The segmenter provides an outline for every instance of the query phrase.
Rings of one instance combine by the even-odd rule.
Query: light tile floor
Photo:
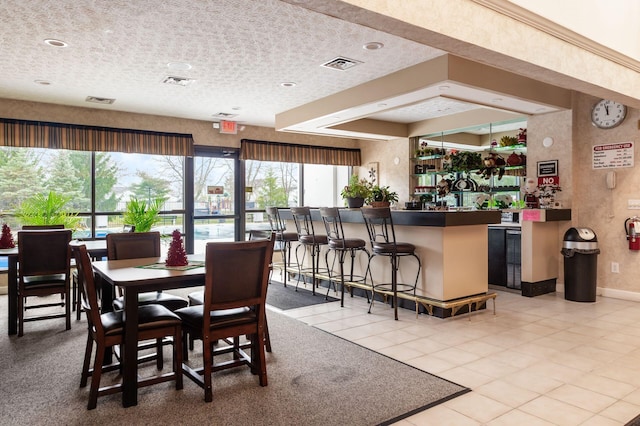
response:
[[[435,318],[401,309],[399,321],[393,321],[393,309],[380,303],[375,305],[372,314],[367,314],[366,298],[346,298],[344,309],[336,302],[285,311],[287,315],[438,376],[470,388],[471,392],[396,423],[402,425],[623,425],[640,413],[640,303],[601,297],[594,303],[567,302],[561,292],[530,298],[511,292],[497,290],[496,316],[489,301],[487,309],[447,319]]]

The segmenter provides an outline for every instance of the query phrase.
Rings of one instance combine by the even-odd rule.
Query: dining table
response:
[[[8,335],[17,335],[18,322],[18,247],[6,249],[0,249],[0,257],[7,257],[8,262],[7,269],[8,291]],[[83,241],[73,240],[69,243],[72,249],[74,245],[84,244],[87,248],[87,250],[92,259],[100,259],[107,255],[106,240],[102,239],[98,240]]]
[[[138,295],[143,292],[158,291],[199,286],[204,286],[205,278],[204,254],[188,256],[189,265],[178,267],[165,266],[165,258],[145,258],[97,261],[92,263],[95,274],[102,289],[102,302],[103,310],[113,309],[109,296],[114,294],[113,288],[119,287],[124,293],[124,317],[125,323],[123,353],[121,358],[122,366],[122,406],[128,407],[137,405],[138,331]]]

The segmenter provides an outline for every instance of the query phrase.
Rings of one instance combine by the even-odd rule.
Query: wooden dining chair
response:
[[[85,387],[90,376],[91,380],[90,394],[87,409],[96,409],[97,397],[122,391],[121,383],[100,388],[101,373],[121,368],[118,364],[103,366],[105,351],[109,348],[123,345],[125,322],[122,311],[114,311],[101,314],[97,294],[91,262],[85,245],[81,245],[74,248],[74,253],[78,270],[83,278],[83,307],[87,317],[88,327],[88,334],[80,386]],[[183,389],[182,362],[182,351],[179,343],[181,335],[181,321],[178,316],[163,306],[152,304],[139,307],[139,317],[138,340],[158,340],[170,335],[173,339],[173,372],[138,379],[138,388],[163,382],[175,380],[177,390]],[[92,349],[95,341],[96,349],[93,368],[90,368]],[[161,347],[156,355],[162,359]]]
[[[18,232],[18,336],[24,336],[24,322],[64,317],[66,321],[66,330],[71,329],[71,308],[72,300],[70,296],[70,262],[71,254],[69,244],[71,240],[71,230],[59,229],[41,229],[39,230],[22,230]],[[50,313],[37,316],[26,317],[24,312],[28,309],[45,308],[62,305],[65,309],[65,313]],[[61,302],[54,302],[31,304],[27,304],[27,298],[35,296],[39,297],[57,294],[61,295]]]
[[[50,224],[48,225],[24,225],[20,228],[23,230],[39,230],[58,229],[64,229],[64,225],[62,224]]]
[[[261,386],[267,386],[267,377],[265,353],[265,325],[266,319],[265,304],[269,273],[269,267],[273,253],[275,237],[268,239],[237,242],[207,242],[205,260],[205,287],[203,304],[174,311],[183,320],[183,352],[188,348],[188,336],[195,336],[203,341],[203,362],[201,367],[190,367],[186,362],[183,368],[185,374],[205,390],[205,402],[211,402],[213,397],[212,386],[212,373],[221,370],[246,365],[257,375]],[[232,359],[214,363],[214,356],[232,353]],[[245,352],[247,345],[241,344],[240,339],[245,336],[249,336],[250,355]],[[214,346],[215,341],[225,341],[227,345]]]
[[[123,233],[111,233],[106,235],[107,251],[107,260],[116,260],[151,257],[160,257],[161,253],[160,244],[160,232],[125,232]],[[138,303],[141,305],[150,304],[159,304],[166,307],[172,311],[188,306],[188,300],[179,296],[162,292],[146,292],[139,295]],[[113,302],[114,309],[120,310],[124,309],[124,299],[121,293]]]

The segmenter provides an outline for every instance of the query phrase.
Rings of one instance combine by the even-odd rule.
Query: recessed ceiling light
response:
[[[385,103],[380,103],[376,105],[379,106],[377,107],[383,108],[387,106],[387,104]]]
[[[189,63],[181,62],[172,62],[167,64],[167,67],[172,70],[180,70],[182,71],[191,69],[192,67]]]
[[[376,50],[380,49],[384,47],[384,44],[379,42],[371,42],[363,44],[363,48],[366,50]]]
[[[294,82],[283,82],[279,84],[283,87],[287,87],[287,88],[291,87],[295,87],[296,85],[296,83]]]
[[[503,99],[501,98],[496,98],[492,99],[493,104],[494,103],[498,103],[503,101]]]
[[[51,85],[51,82],[50,82],[46,80],[34,80],[34,83],[41,85]]]
[[[53,47],[66,47],[69,45],[65,42],[60,40],[54,39],[45,39],[44,42],[46,44]]]
[[[441,91],[446,91],[450,89],[450,86],[446,85],[442,85],[437,88]]]

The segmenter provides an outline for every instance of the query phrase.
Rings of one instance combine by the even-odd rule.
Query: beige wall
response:
[[[582,95],[575,96],[573,111],[573,141],[572,222],[573,226],[589,226],[596,232],[601,252],[598,258],[598,285],[604,295],[640,300],[640,252],[629,252],[623,225],[626,218],[640,213],[636,210],[628,210],[627,205],[628,199],[640,199],[640,174],[638,167],[638,133],[640,111],[633,109],[629,110],[625,121],[618,127],[608,130],[600,130],[590,124],[590,115],[591,107],[598,99]],[[617,187],[612,190],[606,188],[605,177],[608,169],[593,170],[592,165],[592,150],[594,145],[629,141],[634,142],[635,167],[629,168],[616,168]],[[611,273],[611,262],[619,262],[620,273]]]
[[[368,170],[367,166],[372,162],[377,162],[379,165],[379,175],[378,184],[382,186],[389,186],[391,190],[396,191],[399,197],[398,207],[404,207],[404,202],[409,201],[409,185],[410,169],[409,138],[405,138],[386,141],[377,141],[361,140],[359,144],[362,155],[362,166],[356,173],[362,177],[368,177]]]

